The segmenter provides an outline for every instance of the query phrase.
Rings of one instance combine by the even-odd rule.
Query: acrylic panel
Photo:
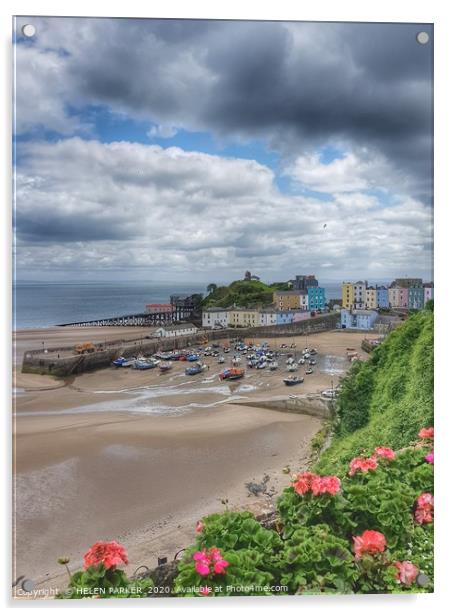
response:
[[[14,80],[14,332],[13,597],[20,599],[197,597],[204,602],[219,596],[405,593],[433,592],[433,36],[433,24],[185,20],[20,16],[13,20]]]

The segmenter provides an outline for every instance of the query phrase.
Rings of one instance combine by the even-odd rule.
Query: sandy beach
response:
[[[350,365],[346,357],[346,348],[355,348],[365,357],[360,348],[363,333],[332,331],[311,336],[308,343],[319,350],[314,374],[305,376],[305,382],[288,392],[282,381],[283,371],[247,370],[245,378],[233,384],[220,382],[217,375],[221,368],[212,357],[203,358],[210,370],[193,377],[184,375],[185,362],[175,362],[169,374],[161,375],[157,369],[145,371],[110,368],[80,375],[67,382],[45,376],[17,374],[14,423],[15,435],[14,461],[16,506],[16,558],[14,576],[24,575],[36,581],[38,588],[46,589],[64,584],[64,571],[55,562],[63,554],[71,558],[71,568],[79,567],[84,552],[95,540],[119,539],[127,547],[132,571],[140,565],[155,566],[158,555],[171,557],[193,540],[196,521],[203,515],[225,508],[220,501],[226,499],[230,508],[269,506],[270,496],[250,497],[245,482],[260,481],[266,473],[271,477],[267,485],[279,493],[291,480],[282,470],[287,464],[294,472],[306,466],[312,438],[322,424],[317,418],[245,406],[246,401],[267,400],[281,395],[314,393],[336,384]],[[18,355],[28,348],[39,348],[38,340],[45,336],[49,346],[87,340],[87,330],[53,328],[17,332]],[[120,332],[94,327],[89,338],[93,341],[137,336],[137,328],[117,328]],[[275,349],[295,341],[300,349],[305,346],[305,337],[294,339],[268,339],[270,347]]]

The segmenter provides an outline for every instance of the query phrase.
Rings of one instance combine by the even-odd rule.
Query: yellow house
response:
[[[273,302],[276,307],[278,311],[300,310],[302,303],[301,293],[298,291],[275,291],[273,295]]]
[[[375,288],[371,287],[370,287],[366,289],[366,296],[365,305],[366,309],[376,309],[378,306],[377,296],[377,292]]]
[[[348,309],[353,308],[354,302],[354,287],[353,283],[348,282],[342,284],[342,307]]]
[[[257,309],[238,308],[234,308],[229,311],[229,325],[233,327],[255,327],[260,325],[260,315]]]

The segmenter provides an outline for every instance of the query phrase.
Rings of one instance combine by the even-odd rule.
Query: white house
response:
[[[190,323],[182,323],[175,325],[170,325],[158,328],[154,333],[154,337],[170,338],[193,335],[198,332],[198,328],[194,325]]]
[[[260,324],[261,326],[265,326],[276,325],[277,323],[277,313],[275,309],[265,309],[265,308],[261,310],[259,315],[260,319]]]
[[[224,308],[219,308],[214,307],[203,310],[202,315],[202,324],[203,328],[208,328],[212,329],[217,328],[224,328],[228,327],[229,323],[229,314],[228,310]]]
[[[355,329],[368,330],[372,329],[374,323],[378,316],[378,312],[371,310],[360,310],[362,309],[353,310],[343,309],[341,311],[341,328],[346,329]]]
[[[300,306],[301,310],[306,311],[310,310],[309,309],[309,299],[308,293],[303,293],[301,294],[300,295]]]

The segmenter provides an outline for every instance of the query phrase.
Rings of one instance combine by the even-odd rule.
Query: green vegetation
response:
[[[322,456],[316,470],[320,472],[336,472],[344,470],[350,459],[361,454],[370,454],[378,444],[399,449],[415,441],[420,427],[433,424],[433,313],[430,307],[412,316],[402,325],[389,335],[382,345],[376,348],[368,362],[355,362],[346,378],[342,379],[342,386],[338,401],[338,425],[332,445]]]
[[[217,286],[213,283],[209,284],[208,289],[209,293],[203,300],[202,305],[204,308],[213,307],[221,307],[226,308],[235,305],[239,307],[246,307],[250,308],[265,305],[271,304],[273,300],[273,292],[280,289],[285,290],[289,289],[287,283],[273,283],[269,285],[259,281],[251,280],[237,280],[226,286]]]

